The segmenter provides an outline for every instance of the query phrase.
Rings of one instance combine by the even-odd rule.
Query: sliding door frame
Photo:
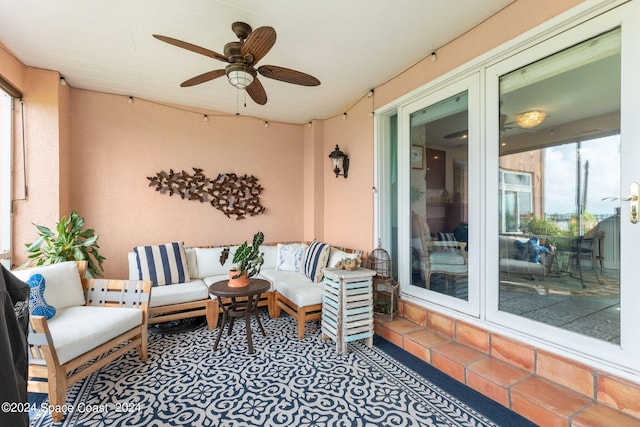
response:
[[[625,53],[629,46],[640,38],[640,25],[629,23],[640,19],[637,2],[587,0],[568,11],[414,90],[375,111],[375,144],[376,160],[374,174],[377,192],[377,208],[374,240],[390,247],[387,224],[389,201],[385,186],[388,156],[386,152],[390,117],[398,114],[398,188],[399,208],[398,267],[402,298],[431,310],[478,325],[490,331],[594,366],[636,381],[640,373],[640,341],[632,339],[635,327],[640,319],[640,312],[629,303],[640,300],[640,287],[623,289],[621,334],[627,337],[618,345],[563,331],[498,311],[498,187],[499,93],[497,83],[498,65],[524,52],[532,62],[567,45],[566,37],[574,37],[576,43],[615,27],[622,26],[622,61],[623,109],[622,120],[623,138],[640,141],[640,130],[629,111],[639,111],[640,85],[626,86],[640,76],[640,63]],[[479,293],[466,305],[428,291],[417,293],[406,289],[410,286],[410,225],[406,208],[409,204],[408,180],[409,168],[409,112],[455,92],[447,89],[477,75],[481,109],[468,115],[478,118],[478,136],[469,141],[470,150],[475,150],[478,160],[470,163],[469,177],[470,191],[476,199],[469,206],[470,231],[469,286]],[[626,196],[629,180],[640,180],[627,169],[623,170],[621,195]],[[640,159],[640,143],[638,147],[624,155]],[[623,250],[622,262],[632,263],[632,253]],[[624,283],[638,274],[627,271],[620,277]],[[633,234],[640,233],[640,224]]]

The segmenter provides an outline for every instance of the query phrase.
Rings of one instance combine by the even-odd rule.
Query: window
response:
[[[0,261],[7,269],[11,269],[11,247],[12,241],[11,237],[12,181],[12,145],[13,97],[0,88],[0,95],[1,99],[0,108],[0,160],[1,164],[0,169]]]
[[[413,286],[464,300],[468,298],[468,205],[469,196],[467,179],[468,151],[468,94],[466,90],[414,112],[410,116],[411,165],[410,182],[411,228],[411,282]]]
[[[481,183],[478,179],[480,152],[478,141],[479,129],[479,90],[480,76],[476,73],[404,106],[399,110],[380,115],[379,125],[381,138],[379,146],[384,152],[378,165],[380,210],[378,220],[382,245],[392,254],[397,254],[397,277],[403,294],[412,296],[422,301],[440,302],[474,316],[478,316],[480,292],[478,276],[479,262],[477,246],[480,242],[472,236],[478,232],[478,216],[471,215],[472,207],[479,203]],[[390,135],[397,123],[397,136]]]
[[[531,320],[617,344],[620,339],[620,265],[615,260],[619,251],[619,203],[603,201],[608,195],[618,194],[620,186],[620,30],[616,29],[594,37],[500,76],[499,80],[501,121],[504,125],[499,142],[500,196],[498,201],[501,221],[499,233],[499,309]],[[599,82],[584,92],[584,82],[595,80]]]
[[[522,222],[532,215],[532,177],[530,173],[518,172],[514,172],[501,169],[499,185],[500,187],[499,204],[500,208],[500,230],[505,233],[514,232],[519,232]]]
[[[22,97],[22,93],[2,77],[0,75],[0,261],[7,269],[11,269],[12,225],[11,217],[12,213],[12,190],[13,186],[12,181],[12,156],[14,109],[14,99]]]

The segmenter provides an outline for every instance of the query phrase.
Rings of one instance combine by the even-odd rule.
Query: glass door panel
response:
[[[410,169],[411,251],[411,285],[468,301],[468,207],[469,203],[468,166],[468,92],[465,91],[416,111],[410,114]]]
[[[499,224],[498,228],[499,288],[499,310],[569,331],[615,344],[620,344],[620,201],[602,200],[620,194],[621,158],[620,118],[621,106],[621,31],[614,29],[501,76],[499,80],[500,103],[499,174]]]

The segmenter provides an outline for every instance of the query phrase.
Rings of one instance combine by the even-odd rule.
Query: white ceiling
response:
[[[57,0],[0,0],[0,42],[23,63],[29,66],[58,71],[72,87],[130,96],[152,101],[258,117],[265,120],[304,124],[313,119],[326,119],[342,113],[371,89],[377,87],[503,8],[514,0],[393,0],[268,0]],[[244,21],[255,29],[261,26],[273,26],[278,34],[274,47],[257,65],[276,65],[302,71],[318,78],[322,84],[316,87],[306,87],[281,82],[259,76],[268,96],[267,105],[259,106],[246,96],[229,84],[225,77],[192,87],[181,88],[179,83],[199,74],[224,67],[226,63],[161,42],[152,37],[154,33],[173,37],[221,53],[225,44],[237,40],[230,28],[234,21]]]

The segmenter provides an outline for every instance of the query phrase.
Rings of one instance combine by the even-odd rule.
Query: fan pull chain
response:
[[[237,94],[236,111],[236,115],[239,115],[239,93],[240,89],[237,89]]]

